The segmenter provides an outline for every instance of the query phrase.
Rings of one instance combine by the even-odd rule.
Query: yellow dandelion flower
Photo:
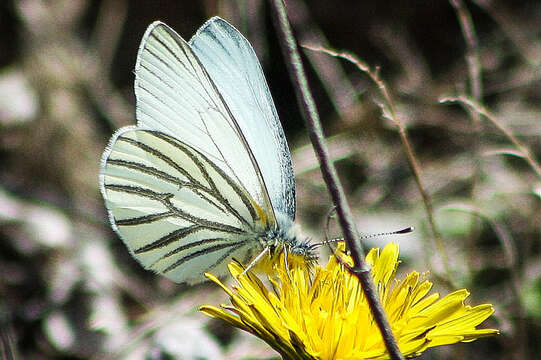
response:
[[[206,274],[208,278],[220,286],[230,297],[232,305],[213,306],[204,304],[200,310],[210,316],[222,319],[234,326],[260,337],[286,359],[389,359],[379,330],[373,319],[358,279],[347,271],[333,256],[326,267],[317,266],[311,270],[298,266],[286,270],[283,259],[276,268],[276,275],[268,278],[272,284],[272,291],[251,272],[243,274],[244,268],[240,263],[234,261],[229,264],[229,270],[238,283],[230,289],[212,274]],[[382,303],[401,351],[406,357],[414,357],[430,347],[470,341],[498,333],[497,329],[477,329],[477,327],[495,311],[490,303],[472,307],[463,303],[470,293],[464,289],[456,291],[440,299],[437,293],[428,294],[433,286],[423,275],[413,271],[402,280],[394,280],[398,263],[398,245],[390,243],[381,251],[373,248],[365,258],[372,267],[372,274],[377,286]],[[345,255],[341,245],[342,259],[351,263],[350,258]]]

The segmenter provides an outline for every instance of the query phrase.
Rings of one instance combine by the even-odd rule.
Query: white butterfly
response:
[[[163,22],[153,22],[146,31],[139,49],[135,72],[135,85],[137,126],[122,127],[113,136],[102,157],[99,184],[109,213],[110,222],[132,254],[144,267],[162,274],[176,282],[196,283],[204,280],[202,273],[209,271],[222,276],[226,271],[226,264],[234,258],[254,264],[284,252],[287,256],[300,256],[308,262],[315,261],[314,247],[299,238],[293,227],[295,212],[295,187],[290,155],[274,104],[257,58],[249,43],[238,30],[221,18],[215,17],[206,22],[188,43]]]

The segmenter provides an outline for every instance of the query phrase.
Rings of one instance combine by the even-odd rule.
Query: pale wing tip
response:
[[[173,29],[163,22],[159,20],[156,20],[149,25],[146,30],[142,38],[138,51],[135,69],[136,74],[139,68],[140,68],[140,64],[142,56],[141,56],[146,46],[147,41],[151,34],[159,27],[164,28],[167,32],[171,34],[175,37],[182,38]]]
[[[197,31],[192,37],[189,42],[190,46],[196,38],[200,36],[201,33],[207,31],[208,27],[212,25],[216,26],[218,28],[228,28],[232,29],[236,32],[237,32],[241,33],[230,23],[226,20],[218,16],[213,16],[204,23]]]
[[[232,26],[229,22],[222,18],[218,16],[214,16],[209,19],[200,27],[199,31],[209,26],[209,25],[216,24]]]
[[[157,20],[153,22],[146,28],[146,29],[144,34],[142,38],[141,44],[139,50],[140,53],[141,49],[145,43],[147,39],[154,30],[156,28],[160,26],[165,26],[163,27],[169,28],[170,27],[163,22],[158,20]]]

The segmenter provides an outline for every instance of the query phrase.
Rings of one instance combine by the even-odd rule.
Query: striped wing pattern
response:
[[[193,283],[202,281],[202,274],[209,270],[218,275],[224,274],[226,264],[234,257],[244,261],[261,250],[258,238],[268,224],[263,212],[243,186],[221,169],[203,153],[185,143],[162,132],[131,127],[125,127],[116,132],[103,156],[100,178],[101,188],[113,227],[120,236],[134,257],[146,268],[162,274],[174,281]]]

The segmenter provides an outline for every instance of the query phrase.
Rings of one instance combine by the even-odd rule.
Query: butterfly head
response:
[[[311,268],[318,260],[318,256],[315,248],[310,244],[309,240],[305,237],[302,238],[298,236],[291,239],[285,244],[287,255],[287,260],[290,268],[298,267],[302,267],[302,266]]]
[[[278,264],[282,255],[286,257],[289,268],[300,267],[312,267],[318,259],[316,248],[313,247],[305,236],[303,236],[299,228],[286,216],[278,213],[276,217],[276,227],[268,229],[260,239],[264,247],[268,249],[268,255],[255,265],[258,270],[270,273],[275,264]]]

